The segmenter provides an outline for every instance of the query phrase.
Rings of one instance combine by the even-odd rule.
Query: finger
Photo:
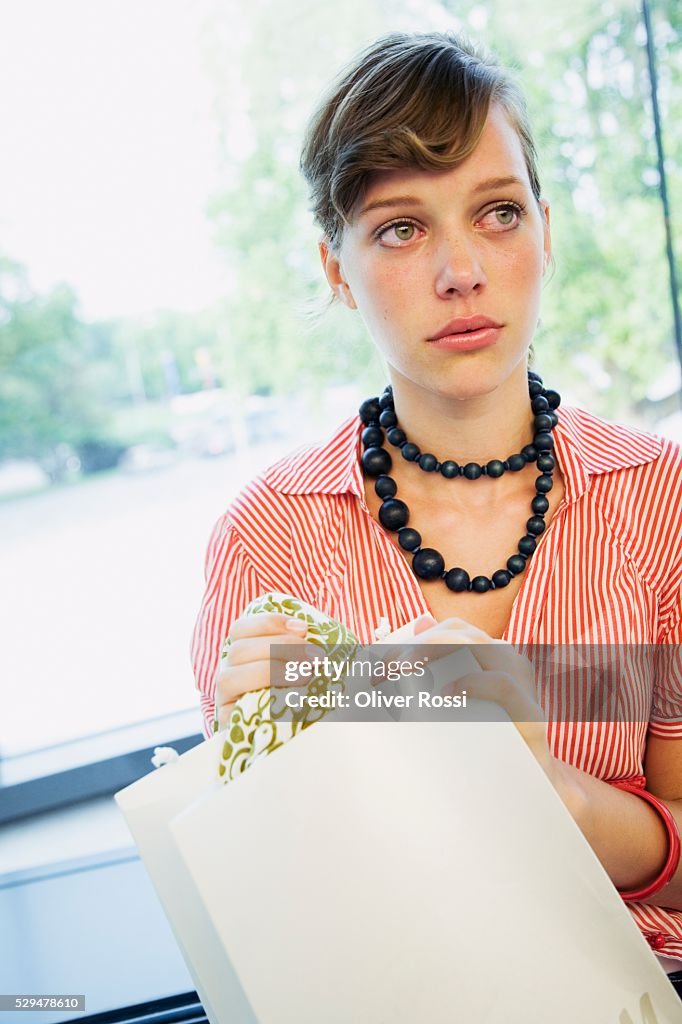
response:
[[[414,635],[416,636],[439,624],[436,619],[430,614],[425,614],[414,623]]]
[[[512,645],[502,642],[494,644],[480,644],[472,645],[471,652],[480,666],[485,671],[507,673],[515,677],[524,688],[535,697],[536,693],[535,672],[532,665],[528,659],[518,653]]]
[[[234,704],[240,697],[249,692],[268,688],[270,684],[270,676],[271,664],[269,659],[265,660],[255,661],[238,667],[231,667],[219,672],[216,687],[216,704],[219,710],[226,704]]]
[[[545,723],[546,719],[542,709],[523,688],[519,686],[514,678],[503,672],[481,671],[462,676],[453,683],[446,685],[441,692],[454,694],[466,690],[468,703],[472,700],[479,700],[498,704],[515,724],[539,722]]]
[[[410,662],[425,659],[425,648],[428,648],[428,662],[436,662],[446,658],[470,646],[469,641],[455,633],[433,633],[429,632],[420,637],[419,643],[412,643],[409,647],[401,648],[399,652],[400,659]]]
[[[228,648],[222,662],[229,667],[239,666],[254,661],[260,661],[269,659],[284,660],[288,657],[286,648],[295,648],[301,657],[312,646],[305,643],[303,636],[297,636],[291,633],[284,634],[257,635],[250,637],[245,637],[232,642]]]
[[[308,627],[304,620],[278,613],[259,613],[243,615],[233,622],[229,632],[229,637],[232,642],[239,640],[256,636],[270,635],[274,636],[292,634],[305,637]]]
[[[216,691],[221,702],[236,699],[247,690],[267,688],[271,685],[302,685],[302,681],[308,675],[288,681],[283,667],[311,660],[319,656],[319,647],[312,644],[303,644],[300,639],[291,638],[291,642],[283,643],[283,638],[255,638],[241,641],[231,647],[227,657],[223,658],[217,668],[215,677]],[[236,663],[231,657],[236,650]]]
[[[216,715],[218,726],[218,730],[224,729],[228,724],[230,720],[231,714],[237,700],[232,700],[221,705],[216,703]]]
[[[446,629],[450,629],[459,630],[464,629],[473,634],[489,640],[493,640],[484,630],[465,619],[454,617],[449,617],[439,624]]]

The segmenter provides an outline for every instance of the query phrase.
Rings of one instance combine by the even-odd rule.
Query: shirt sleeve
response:
[[[649,730],[650,735],[668,739],[682,739],[682,587],[679,594],[678,605],[672,623],[663,637],[657,653],[656,678],[654,689],[654,699]]]
[[[242,540],[227,516],[223,516],[216,524],[209,539],[204,568],[206,587],[193,633],[191,645],[191,660],[204,721],[204,730],[208,739],[212,735],[215,706],[215,675],[222,647],[232,622],[239,616],[249,603],[265,591],[249,558]]]

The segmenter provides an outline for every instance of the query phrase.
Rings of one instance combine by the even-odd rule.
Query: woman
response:
[[[450,34],[392,35],[373,44],[342,74],[308,126],[301,163],[322,235],[318,250],[334,299],[358,311],[387,364],[391,387],[338,429],[330,441],[280,461],[246,488],[213,531],[207,558],[207,590],[195,632],[192,658],[208,721],[216,708],[222,724],[239,694],[268,685],[270,643],[300,642],[296,624],[280,615],[241,616],[246,604],[269,589],[290,592],[344,622],[367,644],[382,617],[395,629],[419,616],[421,642],[470,643],[483,671],[467,679],[469,695],[499,702],[508,712],[668,969],[682,968],[682,869],[678,850],[682,812],[682,672],[677,645],[653,683],[635,669],[620,682],[632,699],[647,709],[637,722],[543,723],[529,662],[507,645],[682,643],[682,460],[675,444],[560,406],[560,396],[528,371],[528,357],[551,251],[549,206],[540,191],[535,152],[522,96],[504,71]],[[215,678],[220,648],[228,633],[232,643],[227,665]]]

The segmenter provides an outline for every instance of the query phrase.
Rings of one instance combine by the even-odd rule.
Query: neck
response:
[[[434,394],[391,370],[395,410],[399,424],[411,442],[416,443],[422,452],[432,452],[439,460],[452,459],[461,464],[468,462],[484,463],[492,459],[503,459],[520,450],[533,439],[533,415],[530,404],[525,366],[521,366],[502,385],[487,394],[463,395]]]

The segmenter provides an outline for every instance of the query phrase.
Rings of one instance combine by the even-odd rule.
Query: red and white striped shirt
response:
[[[554,434],[556,456],[566,491],[525,572],[503,639],[516,645],[599,644],[682,644],[682,452],[674,442],[606,421],[580,409],[561,407]],[[271,590],[291,593],[346,624],[363,643],[370,643],[382,617],[395,629],[430,611],[413,572],[366,506],[360,462],[362,422],[357,415],[343,423],[328,442],[298,451],[275,464],[249,484],[213,528],[205,566],[207,587],[193,635],[192,660],[208,734],[212,734],[216,666],[231,623],[253,599]],[[647,735],[646,715],[636,714],[633,721],[549,722],[549,740],[553,755],[607,781],[641,776]],[[650,707],[648,732],[661,738],[682,739],[682,669],[679,656],[668,659],[663,677],[629,680],[633,703]],[[661,933],[667,937],[664,954],[682,959],[682,913],[631,903],[632,915],[645,933]]]

